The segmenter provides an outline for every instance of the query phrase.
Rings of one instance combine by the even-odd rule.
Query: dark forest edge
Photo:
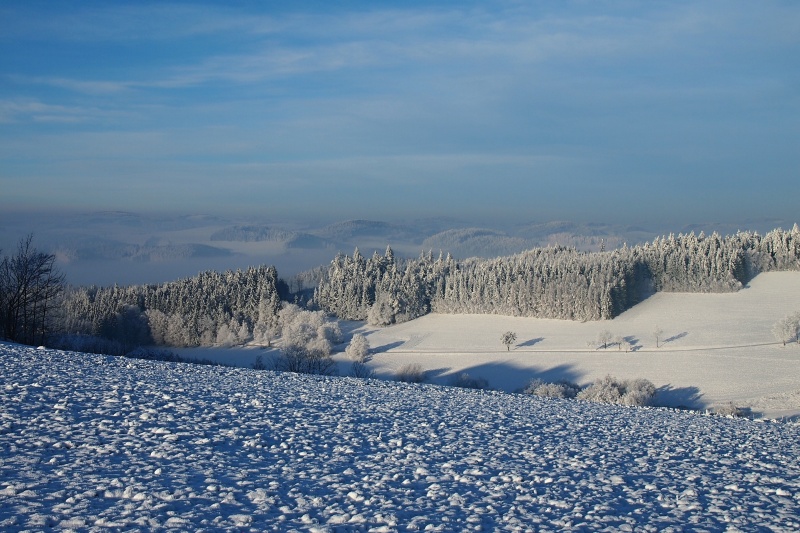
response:
[[[298,311],[286,312],[285,302],[295,302],[317,314],[301,322],[324,332],[308,332],[309,339],[334,338],[320,316],[326,314],[345,320],[365,320],[379,327],[407,321],[431,313],[480,313],[575,320],[600,320],[613,318],[658,291],[705,292],[735,292],[761,272],[800,269],[800,230],[796,224],[789,232],[777,228],[764,235],[746,231],[729,236],[692,234],[662,237],[643,245],[600,252],[582,252],[566,247],[538,248],[503,258],[457,260],[448,255],[425,253],[414,259],[398,259],[390,248],[365,259],[357,249],[352,256],[338,254],[327,268],[321,267],[284,283],[272,265],[222,272],[208,271],[189,278],[159,284],[104,287],[68,287],[55,266],[55,256],[35,250],[30,236],[21,241],[16,254],[0,261],[0,325],[3,338],[25,344],[47,344],[52,347],[125,355],[142,346],[197,346],[230,345],[252,342],[269,346],[273,339],[283,335],[285,316],[295,317]]]

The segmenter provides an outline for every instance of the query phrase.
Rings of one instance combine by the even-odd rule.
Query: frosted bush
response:
[[[656,392],[655,386],[649,381],[644,379],[626,380],[620,380],[609,375],[598,380],[577,394],[577,399],[603,403],[637,406],[650,405]]]
[[[609,375],[596,381],[592,384],[578,393],[577,398],[583,400],[603,403],[618,404],[622,395],[622,384],[617,380]]]
[[[488,389],[488,381],[483,378],[474,378],[465,372],[453,378],[451,382],[451,386],[473,389]]]
[[[736,406],[732,403],[729,404],[718,406],[713,410],[713,413],[719,416],[732,417],[740,417],[744,416],[744,411],[740,408]]]
[[[395,376],[396,380],[401,382],[416,383],[423,383],[426,379],[426,374],[420,364],[413,363],[415,364],[409,364],[404,366],[398,370]]]
[[[367,316],[367,320],[370,325],[384,327],[395,323],[395,306],[391,300],[390,297],[383,293],[381,293],[376,297],[376,301],[370,308]]]
[[[540,397],[553,398],[570,399],[575,398],[580,388],[576,385],[568,382],[548,383],[538,379],[533,379],[524,390],[524,393]]]
[[[327,375],[336,375],[337,371],[337,365],[328,354],[318,350],[308,349],[307,347],[296,345],[290,345],[283,348],[280,355],[273,362],[273,369],[279,371],[308,374]]]
[[[362,363],[366,362],[369,357],[370,346],[368,341],[364,335],[359,333],[355,333],[345,351],[348,357],[352,361]]]
[[[364,379],[370,379],[375,377],[375,371],[369,368],[364,362],[358,361],[354,361],[351,366],[350,376],[352,377]]]
[[[651,404],[656,392],[656,388],[653,383],[642,378],[623,382],[625,391],[622,396],[621,403],[625,405],[636,406],[643,406]]]

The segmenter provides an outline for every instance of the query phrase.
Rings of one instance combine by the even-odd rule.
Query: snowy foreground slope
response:
[[[451,388],[152,362],[63,352],[0,344],[0,529],[119,529],[299,531],[501,530],[782,531],[800,530],[800,426],[722,418],[665,410],[624,408]]]

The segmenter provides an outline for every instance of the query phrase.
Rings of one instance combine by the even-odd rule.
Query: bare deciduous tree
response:
[[[2,335],[9,340],[25,344],[43,344],[47,336],[53,303],[62,292],[64,287],[64,275],[59,272],[55,265],[55,256],[37,251],[32,244],[33,237],[30,235],[20,240],[16,256],[3,258],[0,264],[0,325],[2,325]]]
[[[653,331],[653,335],[655,339],[657,349],[659,346],[659,342],[661,338],[662,338],[664,334],[664,330],[660,327],[656,326]]]

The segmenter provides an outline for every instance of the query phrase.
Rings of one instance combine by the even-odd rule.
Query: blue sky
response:
[[[175,2],[8,2],[0,3],[0,209],[112,209],[258,215],[274,218],[396,218],[438,215],[539,220],[726,222],[769,217],[797,220],[800,159],[800,2],[675,2]]]

